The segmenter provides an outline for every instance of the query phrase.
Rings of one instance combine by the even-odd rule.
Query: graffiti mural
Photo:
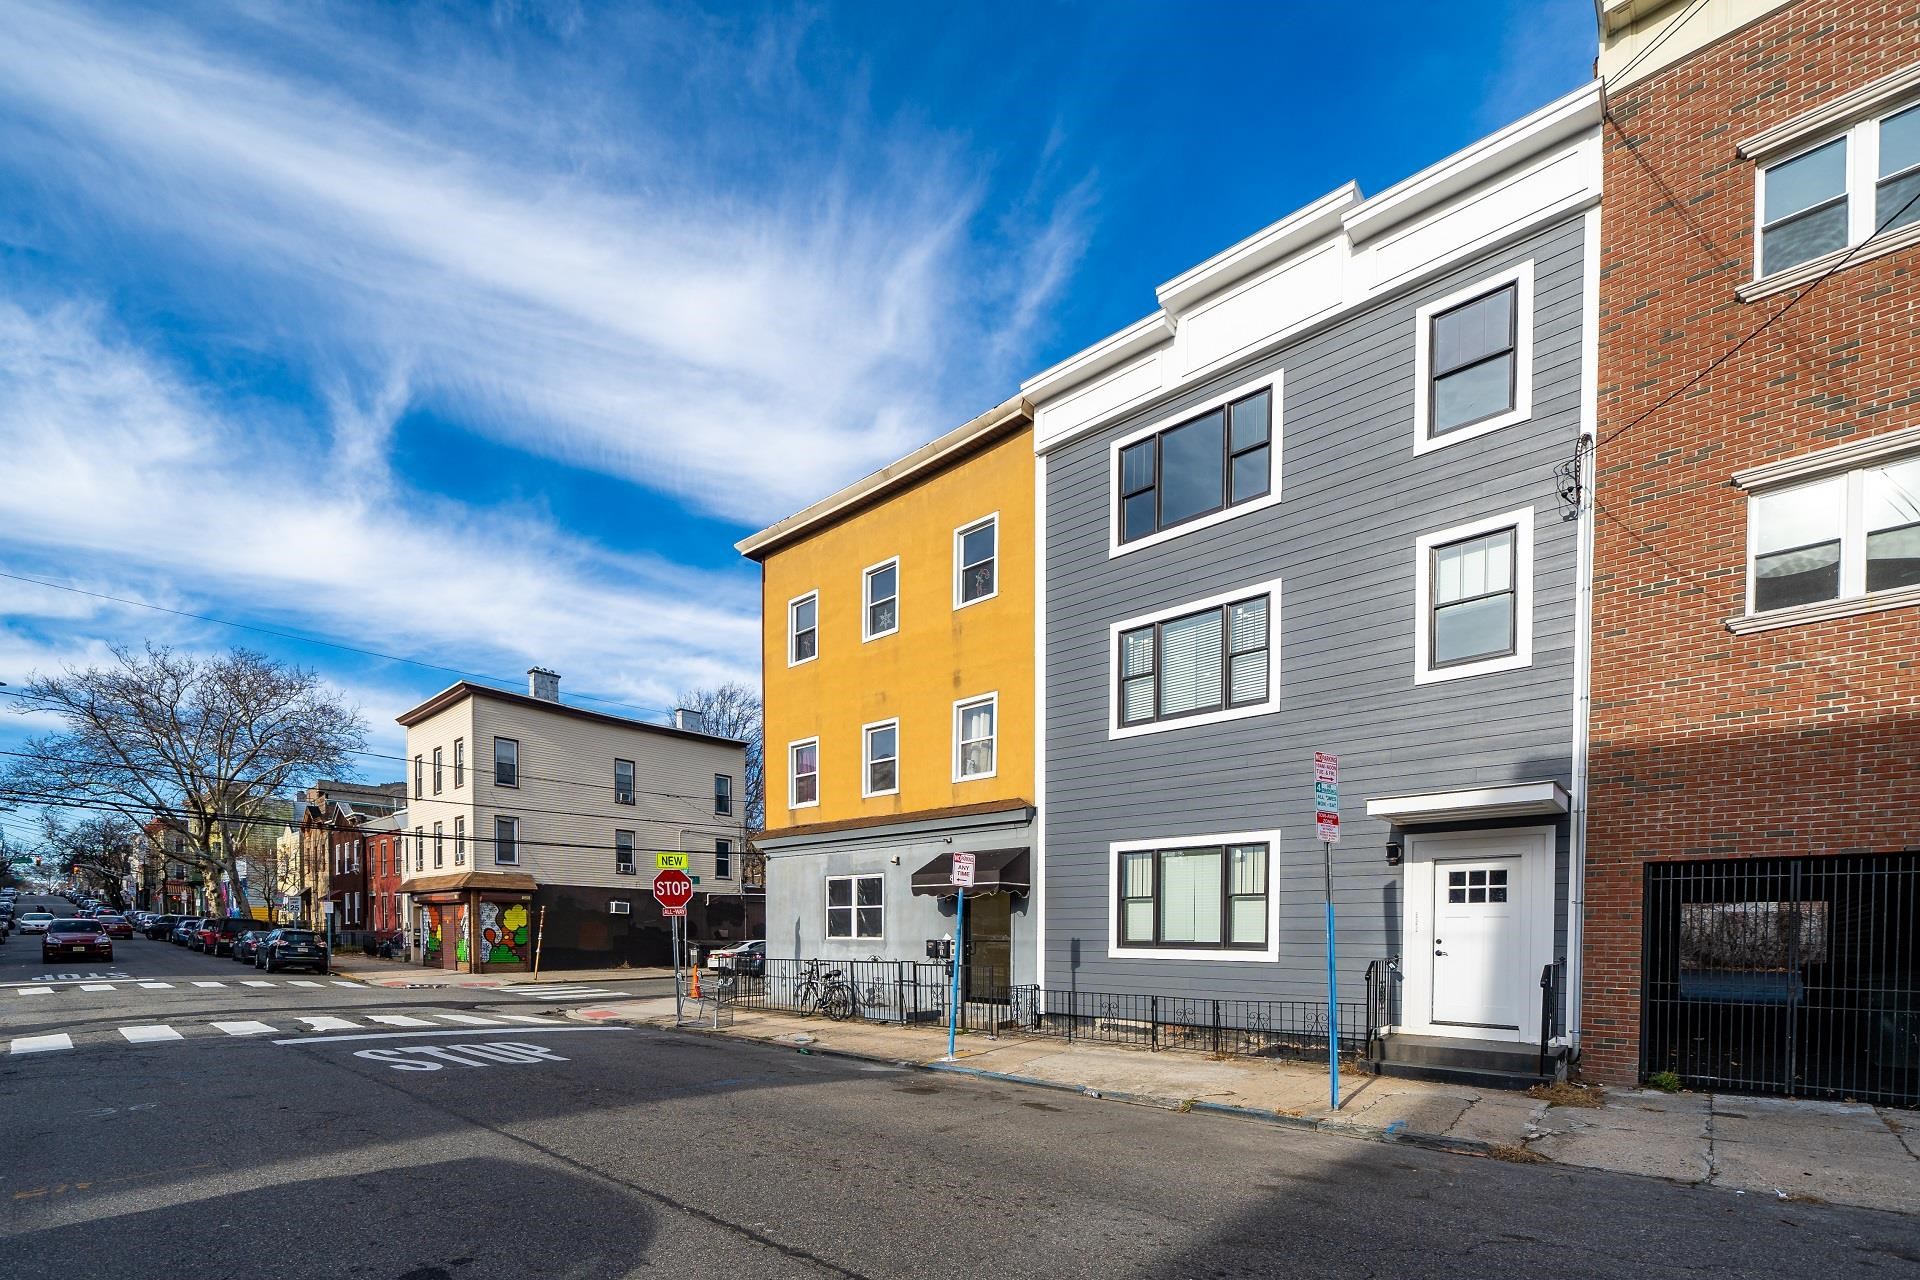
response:
[[[425,939],[423,949],[423,960],[429,964],[439,964],[442,959],[443,947],[441,918],[444,912],[440,908],[428,906],[420,907],[424,917]]]
[[[522,904],[511,904],[503,910],[498,903],[482,902],[480,909],[480,934],[482,954],[488,964],[524,964],[527,960],[527,945],[529,938],[527,908]]]

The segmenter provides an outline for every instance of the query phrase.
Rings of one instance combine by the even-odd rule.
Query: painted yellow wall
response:
[[[1034,451],[1030,426],[875,505],[768,556],[763,565],[763,655],[767,765],[767,830],[1033,796],[1034,694]],[[954,702],[998,690],[997,775],[960,783],[953,782]],[[954,531],[996,511],[999,517],[998,596],[955,610]],[[862,798],[863,725],[896,717],[900,719],[900,791],[894,796]],[[862,642],[863,570],[896,555],[900,557],[900,630],[871,642]],[[816,588],[819,593],[819,657],[791,669],[786,662],[788,601]],[[820,805],[789,808],[788,745],[816,735],[820,740]]]

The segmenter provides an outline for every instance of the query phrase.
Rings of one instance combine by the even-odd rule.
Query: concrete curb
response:
[[[1171,1111],[1217,1115],[1374,1143],[1406,1145],[1450,1153],[1486,1157],[1495,1151],[1497,1145],[1480,1139],[1454,1138],[1393,1125],[1383,1128],[1222,1103],[1109,1090],[947,1062],[900,1059],[859,1051],[737,1036],[730,1032],[694,1026],[681,1027],[649,1021],[618,1019],[663,1032],[694,1035],[712,1039],[725,1038],[815,1055],[888,1065],[899,1068],[956,1075]],[[579,1020],[580,1009],[569,1009],[568,1018]]]

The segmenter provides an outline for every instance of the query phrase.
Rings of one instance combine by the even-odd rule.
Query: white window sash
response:
[[[953,779],[954,783],[980,781],[996,777],[999,760],[997,750],[998,724],[998,691],[957,700],[953,705]],[[967,748],[985,743],[990,765],[983,771],[966,771]],[[984,708],[988,711],[988,731],[985,735],[968,737],[966,721],[968,713]]]

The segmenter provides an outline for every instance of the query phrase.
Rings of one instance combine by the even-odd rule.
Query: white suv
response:
[[[22,933],[45,933],[49,925],[55,918],[51,913],[44,911],[30,911],[19,917],[19,928]]]

